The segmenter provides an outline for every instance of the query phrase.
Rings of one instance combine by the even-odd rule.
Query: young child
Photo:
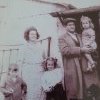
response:
[[[42,85],[43,89],[46,94],[46,100],[53,100],[51,99],[56,100],[65,100],[65,95],[62,84],[62,80],[63,76],[62,73],[61,68],[58,67],[57,63],[57,59],[55,59],[51,57],[49,58],[47,58],[44,62],[44,69],[45,71],[42,77]]]
[[[90,18],[86,16],[82,16],[81,18],[81,22],[83,30],[82,35],[82,40],[83,46],[89,47],[93,49],[94,52],[97,48],[97,45],[95,39],[95,35],[94,26],[91,19]],[[93,59],[91,55],[93,54],[90,54],[86,53],[85,56],[88,61],[88,64],[87,71],[92,71],[93,69],[94,67],[95,69],[96,63]]]
[[[18,65],[16,64],[11,64],[8,69],[8,71],[7,76],[2,79],[1,82],[0,87],[0,91],[4,94],[4,98],[6,98],[3,100],[25,100],[25,98],[24,98],[27,92],[27,88],[26,84],[18,75]]]

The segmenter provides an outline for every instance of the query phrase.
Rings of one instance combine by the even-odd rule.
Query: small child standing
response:
[[[91,19],[90,18],[86,16],[82,16],[81,18],[81,22],[83,30],[82,35],[82,40],[83,46],[89,47],[93,49],[94,52],[97,48],[97,45],[95,39],[95,35],[94,26]],[[86,53],[85,56],[88,61],[88,64],[87,71],[92,71],[93,67],[94,69],[96,65],[96,62],[93,60],[92,55],[93,54],[90,54]]]
[[[4,95],[5,99],[3,100],[25,100],[25,96],[27,92],[27,86],[25,82],[18,76],[18,65],[16,64],[11,64],[8,69],[8,72],[6,77],[1,80],[0,86],[0,90]]]
[[[58,67],[57,63],[57,59],[55,59],[51,57],[49,58],[48,58],[45,60],[44,67],[45,72],[44,73],[42,77],[42,87],[44,91],[46,94],[46,100],[53,100],[51,99],[56,100],[65,100],[66,97],[63,89],[62,82],[63,75],[62,74],[61,68]]]

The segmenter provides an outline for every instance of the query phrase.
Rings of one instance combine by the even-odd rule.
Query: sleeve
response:
[[[0,88],[5,87],[6,79],[7,79],[6,76],[3,76],[1,77]]]
[[[92,48],[95,49],[97,48],[97,45],[95,39],[95,31],[93,30],[90,31],[91,34],[90,39]]]
[[[80,53],[80,47],[73,47],[69,46],[63,38],[59,38],[58,40],[59,46],[60,51],[62,55],[70,56],[73,55],[71,56],[80,55],[81,51]]]
[[[91,30],[90,30],[89,34],[90,32],[90,39],[91,41],[95,41],[95,31]]]
[[[19,75],[22,76],[22,68],[25,61],[25,55],[26,51],[25,53],[26,47],[25,43],[24,45],[19,48],[18,60],[17,64],[19,65]]]
[[[18,63],[22,63],[25,57],[25,52],[26,54],[25,50],[26,52],[26,45],[24,43],[24,45],[20,47],[19,52],[18,59]]]
[[[8,90],[6,88],[6,82],[7,76],[3,76],[1,79],[0,86],[0,92],[2,92],[4,94],[8,92]]]

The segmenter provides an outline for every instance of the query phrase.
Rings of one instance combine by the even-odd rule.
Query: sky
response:
[[[100,0],[42,0],[44,1],[57,2],[61,2],[59,3],[64,2],[65,2],[69,4],[71,4],[77,7],[78,8],[82,8],[92,6],[100,6]]]
[[[42,1],[56,2],[61,2],[59,3],[65,2],[69,4],[71,4],[79,8],[82,8],[92,6],[96,6],[96,5],[100,6],[100,0],[40,0]],[[12,0],[0,0],[0,5],[4,4],[5,6],[8,2],[12,2]],[[16,1],[18,0],[13,0],[13,2]],[[26,1],[28,1],[28,0],[23,0]],[[20,1],[24,1],[22,0],[20,0]],[[29,0],[29,1],[32,1],[30,0]],[[33,1],[34,1],[35,0],[33,0]],[[39,0],[38,0],[38,1],[39,1]]]
[[[35,3],[30,0],[0,0],[0,7],[5,6],[7,6],[7,8],[0,8],[0,35],[1,33],[0,39],[0,43],[8,43],[8,41],[12,42],[14,40],[16,42],[21,42],[23,34],[22,34],[24,31],[26,27],[34,25],[38,28],[39,28],[40,33],[47,36],[48,32],[50,35],[52,32],[52,34],[56,32],[56,29],[54,23],[55,23],[55,19],[50,16],[47,15],[34,17],[33,14],[38,14],[42,12],[43,13],[45,13],[53,11],[54,7],[50,6],[49,5],[44,7],[44,5],[39,4]],[[43,1],[47,1],[57,3],[57,2],[71,4],[76,7],[79,8],[83,8],[93,6],[97,6],[99,5],[100,7],[100,0],[40,0]],[[19,40],[16,38],[14,37],[18,37],[19,39]],[[46,25],[41,25],[44,24]],[[21,37],[20,35],[21,33]],[[26,18],[23,18],[24,17]],[[41,23],[43,24],[40,24]]]
[[[58,56],[58,49],[56,49],[58,45],[57,44],[58,28],[57,23],[57,19],[52,17],[53,16],[47,15],[39,16],[33,16],[33,14],[38,14],[42,12],[43,13],[45,13],[53,11],[54,7],[50,6],[43,6],[45,5],[35,4],[35,6],[31,0],[0,0],[0,48],[1,50],[1,45],[5,45],[24,44],[25,42],[23,35],[24,35],[24,31],[29,27],[31,26],[35,26],[40,34],[40,36],[43,38],[47,38],[45,37],[51,36],[53,41],[51,46],[53,47],[52,50],[53,51],[52,55],[54,55],[54,54]],[[93,6],[100,6],[100,0],[43,0],[46,1],[58,3],[57,2],[63,3],[64,2],[68,4],[72,4],[74,6],[78,8],[83,8]],[[2,6],[6,6],[9,8],[2,8]],[[24,17],[26,18],[23,18]]]

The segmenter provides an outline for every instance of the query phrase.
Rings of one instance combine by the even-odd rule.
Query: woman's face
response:
[[[88,29],[90,26],[90,24],[88,20],[84,20],[83,19],[82,24],[83,29]]]
[[[37,40],[37,32],[35,30],[31,30],[29,33],[29,41],[33,41]]]

